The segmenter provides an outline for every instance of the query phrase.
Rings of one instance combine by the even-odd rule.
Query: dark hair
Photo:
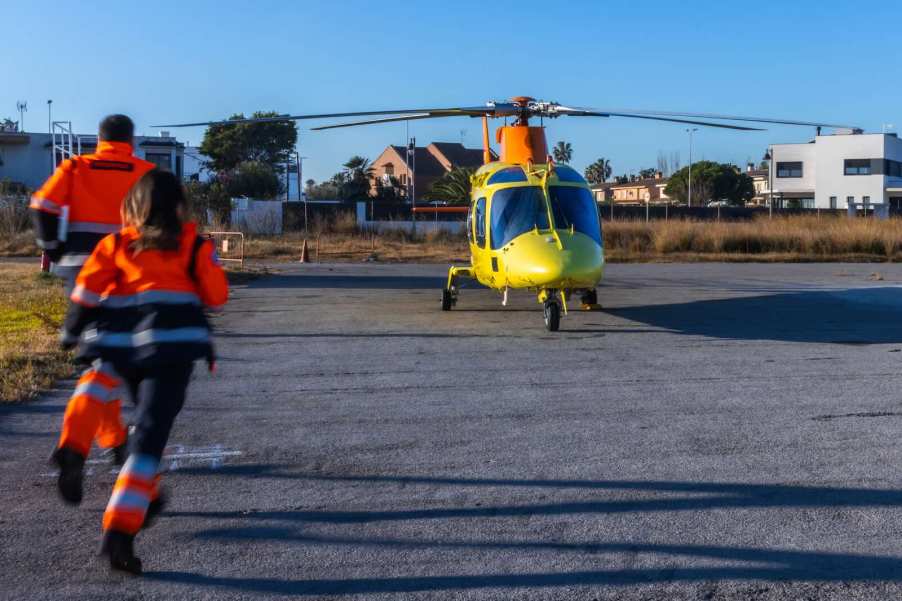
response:
[[[99,139],[105,141],[120,142],[124,142],[128,143],[132,142],[134,135],[134,124],[128,116],[120,114],[107,115],[100,123],[99,128]]]
[[[187,200],[181,182],[173,173],[153,168],[140,178],[131,189],[125,199],[122,210],[122,216],[124,224],[136,227],[140,236],[132,245],[132,250],[139,252],[146,249],[175,250],[179,248],[182,225],[179,209],[187,211]]]

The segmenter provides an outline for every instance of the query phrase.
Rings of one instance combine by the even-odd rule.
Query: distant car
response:
[[[729,201],[725,200],[720,200],[718,201],[712,201],[707,204],[707,207],[726,207],[730,206],[730,205]]]

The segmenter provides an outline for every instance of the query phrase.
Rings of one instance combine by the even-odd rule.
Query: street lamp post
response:
[[[693,132],[698,131],[698,128],[690,128],[686,129],[689,135],[689,160],[688,183],[688,207],[691,208],[692,188],[692,181],[691,177],[692,171],[692,140]]]
[[[769,218],[772,218],[773,212],[773,180],[774,176],[773,153],[772,147],[769,147],[763,157],[763,160],[771,162],[768,171],[768,184],[769,188],[768,193]]]

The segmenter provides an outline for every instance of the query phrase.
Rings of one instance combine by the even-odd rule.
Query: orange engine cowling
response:
[[[501,126],[496,130],[496,140],[501,146],[501,153],[500,160],[504,162],[520,164],[524,165],[528,162],[539,163],[544,163],[547,156],[547,146],[543,127],[537,127],[525,125]]]

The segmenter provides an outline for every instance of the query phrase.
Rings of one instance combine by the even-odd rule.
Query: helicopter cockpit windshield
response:
[[[557,186],[553,185],[548,187],[548,196],[556,229],[565,229],[569,230],[572,226],[574,231],[587,235],[601,245],[601,236],[597,206],[590,191],[584,188],[571,186]]]
[[[534,229],[545,230],[549,228],[548,217],[543,191],[540,186],[522,186],[502,189],[493,192],[491,203],[491,248],[500,249],[517,236]]]

